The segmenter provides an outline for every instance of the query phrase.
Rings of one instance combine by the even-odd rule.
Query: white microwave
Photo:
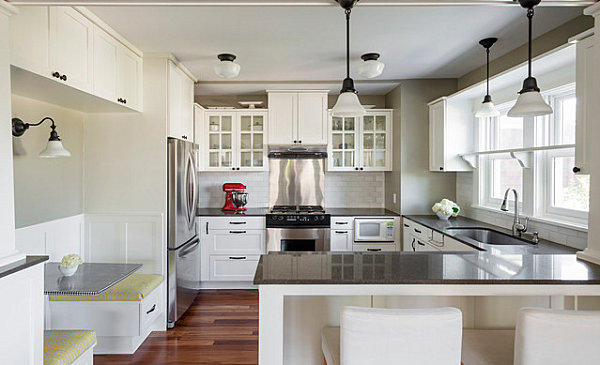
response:
[[[356,218],[354,221],[354,242],[395,242],[394,232],[395,230],[393,218]]]

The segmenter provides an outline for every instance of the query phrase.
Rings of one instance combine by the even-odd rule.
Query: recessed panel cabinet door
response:
[[[298,104],[298,94],[294,93],[269,93],[268,99],[269,113],[269,144],[280,145],[287,145],[295,143],[297,132],[298,120],[297,116]]]
[[[50,69],[51,73],[58,72],[63,78],[58,79],[71,86],[88,92],[92,92],[93,64],[93,24],[86,18],[74,9],[69,7],[50,7],[50,24],[49,41]]]
[[[298,143],[307,144],[327,144],[327,94],[323,93],[299,93],[298,96]]]
[[[141,110],[141,99],[142,86],[141,84],[142,62],[141,58],[121,44],[117,53],[117,98],[122,99],[122,103],[129,107],[137,110]]]
[[[430,171],[444,171],[445,167],[445,143],[444,134],[446,114],[446,100],[444,99],[429,106],[429,165]]]
[[[117,55],[120,44],[112,37],[98,27],[94,27],[94,84],[94,94],[103,98],[116,102],[117,100]]]
[[[11,64],[35,73],[46,76],[50,76],[49,67],[49,7],[36,7],[24,6],[19,8],[19,13],[14,15],[9,18],[10,24],[10,56]]]

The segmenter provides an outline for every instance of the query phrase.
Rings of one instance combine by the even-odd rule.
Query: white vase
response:
[[[436,216],[437,215],[439,219],[444,220],[448,220],[449,218],[452,214],[446,214],[442,212],[436,212]]]
[[[63,276],[68,277],[74,275],[78,268],[78,266],[70,267],[64,267],[60,265],[59,264],[59,269]]]

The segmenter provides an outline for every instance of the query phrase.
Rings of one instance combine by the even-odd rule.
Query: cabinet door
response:
[[[183,95],[182,96],[183,88],[183,76],[180,70],[173,62],[169,61],[168,83],[168,131],[170,137],[178,138],[182,138],[184,131],[182,125],[182,119],[183,117],[181,108]]]
[[[358,144],[357,142],[359,134],[358,130],[359,124],[359,118],[353,117],[335,117],[331,116],[329,123],[329,157],[328,162],[330,171],[351,171],[358,168],[358,163],[357,159],[358,153]]]
[[[419,239],[415,237],[415,240],[414,251],[419,252],[436,252],[440,251],[440,248],[435,247],[431,245],[426,242]]]
[[[412,248],[412,243],[415,242],[414,237],[412,237],[412,229],[411,222],[405,219],[403,221],[403,245],[402,250],[405,251],[414,251],[413,246]]]
[[[27,6],[19,7],[19,13],[14,15],[9,18],[10,24],[10,58],[11,64],[35,73],[49,77],[51,73],[49,69],[49,7]]]
[[[437,102],[429,106],[429,167],[430,171],[444,171],[445,165],[445,144],[444,133],[446,114],[446,99]]]
[[[209,261],[209,267],[210,271],[209,276],[209,281],[252,281],[254,277],[260,256],[239,255],[211,255]]]
[[[589,123],[592,118],[593,109],[593,91],[594,49],[594,35],[578,42],[576,46],[576,92],[577,100],[576,123],[576,142],[575,165],[579,170],[578,174],[589,174],[590,148],[590,142]]]
[[[298,93],[268,93],[269,124],[268,143],[276,145],[278,144],[282,145],[293,144],[297,139],[297,131]]]
[[[194,106],[194,81],[187,76],[184,72],[179,69],[182,78],[181,85],[182,89],[181,94],[180,106],[181,112],[181,131],[183,139],[193,142],[194,138],[193,110]]]
[[[88,92],[92,92],[93,82],[93,24],[86,18],[74,9],[69,7],[51,7],[49,11],[50,13],[49,28],[49,45],[50,71],[59,73],[67,79],[57,79],[71,86]]]
[[[360,168],[369,171],[391,171],[391,152],[392,147],[391,138],[392,134],[391,131],[392,125],[391,114],[387,112],[371,112],[362,117],[361,134],[361,159]]]
[[[259,171],[266,170],[266,164],[265,123],[267,116],[267,112],[244,112],[237,113],[237,129],[238,139],[237,147],[238,167],[244,170],[254,170]]]
[[[346,230],[332,230],[330,240],[330,251],[352,251],[352,243],[353,245],[352,236],[352,231]]]
[[[208,151],[205,157],[207,159],[205,165],[207,170],[230,170],[235,169],[234,152],[235,137],[234,130],[234,125],[235,113],[213,112],[206,112],[205,119],[207,120],[206,127],[206,133],[208,136],[208,143],[204,148]]]
[[[298,93],[298,104],[297,109],[298,113],[297,142],[303,144],[327,144],[327,93]]]
[[[120,43],[117,54],[117,99],[122,99],[121,103],[133,109],[138,110],[142,110],[142,58]]]
[[[120,43],[111,36],[98,27],[94,25],[94,40],[93,44],[94,66],[93,70],[94,74],[93,87],[94,94],[100,97],[116,102],[118,98],[117,93],[117,55]]]

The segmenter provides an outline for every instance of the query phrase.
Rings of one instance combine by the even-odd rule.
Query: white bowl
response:
[[[74,275],[78,268],[78,266],[72,267],[64,267],[60,265],[59,264],[59,269],[63,276],[68,277]]]
[[[442,212],[436,212],[436,216],[437,215],[439,219],[444,220],[448,220],[452,214],[449,214],[447,215]]]

